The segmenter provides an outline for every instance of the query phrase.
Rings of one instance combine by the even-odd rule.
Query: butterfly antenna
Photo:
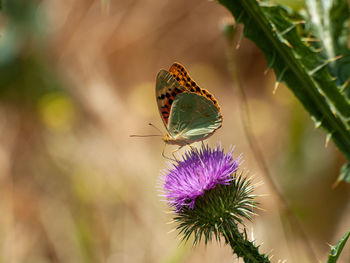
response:
[[[151,123],[148,124],[154,128],[159,131],[160,134],[144,135],[130,135],[130,137],[160,137],[164,135],[162,134],[161,130]]]
[[[161,136],[160,134],[161,137],[163,133],[162,132],[160,129],[151,123],[148,124],[160,132]]]

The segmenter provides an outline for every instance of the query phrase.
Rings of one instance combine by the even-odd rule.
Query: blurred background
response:
[[[309,116],[287,88],[281,85],[273,95],[275,80],[273,72],[264,73],[266,66],[264,57],[254,44],[237,33],[235,44],[240,43],[240,48],[235,51],[226,40],[221,29],[223,21],[231,16],[219,3],[200,0],[187,1],[139,0],[8,0],[2,2],[0,21],[0,217],[0,263],[33,262],[37,263],[56,262],[74,263],[85,262],[127,263],[132,262],[239,262],[225,245],[214,243],[196,246],[181,243],[172,223],[168,207],[159,195],[159,171],[166,168],[167,161],[161,155],[164,144],[159,137],[141,138],[129,138],[131,134],[158,134],[157,130],[147,125],[151,122],[165,132],[155,101],[155,76],[161,68],[168,69],[174,61],[182,63],[199,85],[213,93],[221,106],[225,124],[207,141],[212,147],[219,143],[227,150],[235,144],[235,155],[243,154],[245,161],[241,167],[254,176],[261,209],[251,223],[246,223],[251,235],[261,247],[261,251],[273,255],[272,263],[286,259],[290,262],[307,262],[307,249],[279,207],[276,196],[267,183],[250,148],[242,123],[241,103],[228,66],[228,54],[234,50],[241,84],[247,95],[253,131],[275,181],[298,217],[319,260],[326,261],[330,243],[334,245],[348,229],[350,220],[349,185],[341,184],[335,188],[331,188],[345,159],[331,142],[325,147],[325,132],[315,129]],[[350,256],[348,243],[339,262],[349,262]],[[301,8],[304,1],[292,1],[294,8]],[[168,154],[176,148],[168,145],[166,149]]]

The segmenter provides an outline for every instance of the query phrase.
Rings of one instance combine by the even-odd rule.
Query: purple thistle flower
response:
[[[199,152],[193,148],[183,156],[183,160],[179,161],[171,168],[161,172],[162,176],[161,178],[164,182],[164,192],[169,205],[174,208],[176,212],[180,212],[183,207],[187,206],[191,209],[193,209],[197,198],[204,195],[205,191],[215,188],[218,184],[225,185],[229,185],[233,179],[232,174],[238,169],[240,162],[240,157],[233,159],[232,155],[233,149],[229,152],[226,155],[219,145],[214,150],[203,144]]]
[[[182,236],[182,240],[186,241],[192,236],[194,236],[194,244],[199,243],[203,238],[206,244],[214,238],[219,242],[223,236],[226,244],[229,244],[236,255],[243,258],[245,262],[259,262],[270,263],[268,256],[259,252],[259,247],[247,239],[247,234],[244,224],[244,220],[251,220],[251,215],[254,214],[253,210],[258,203],[254,200],[255,196],[253,193],[254,188],[251,184],[251,180],[238,169],[241,162],[241,157],[234,159],[232,158],[233,149],[226,155],[219,145],[213,149],[203,145],[199,151],[194,148],[184,154],[181,161],[177,161],[171,165],[168,169],[162,171],[162,177],[164,194],[171,208],[175,211],[173,220],[177,224],[177,228]],[[240,231],[239,225],[243,226],[244,231]]]

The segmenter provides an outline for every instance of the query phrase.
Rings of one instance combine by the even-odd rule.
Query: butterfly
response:
[[[156,79],[156,97],[159,111],[163,122],[167,131],[163,138],[164,142],[168,144],[178,145],[180,147],[204,140],[211,136],[214,132],[222,126],[223,119],[220,107],[217,101],[211,93],[206,90],[199,87],[191,78],[183,66],[178,63],[174,63],[168,71],[164,70],[160,70]]]

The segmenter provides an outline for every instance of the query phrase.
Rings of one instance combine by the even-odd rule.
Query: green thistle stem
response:
[[[269,263],[270,261],[268,257],[264,254],[259,254],[258,247],[254,245],[254,242],[249,241],[246,236],[246,233],[240,233],[236,224],[232,223],[225,222],[222,226],[221,232],[225,239],[226,243],[230,245],[234,253],[239,257],[243,258],[245,263]]]

